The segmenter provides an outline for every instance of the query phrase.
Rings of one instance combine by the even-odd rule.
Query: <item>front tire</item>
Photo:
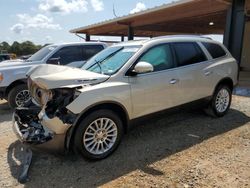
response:
[[[91,160],[99,160],[105,158],[114,152],[117,148],[122,138],[123,134],[123,125],[121,120],[117,114],[110,110],[98,110],[91,113],[81,121],[76,131],[74,139],[74,146],[76,151],[82,155],[82,156]]]
[[[226,85],[219,85],[216,89],[214,93],[211,101],[208,108],[206,110],[207,114],[212,116],[215,117],[221,117],[225,115],[228,111],[230,107],[232,98],[232,90]]]
[[[11,108],[13,109],[17,107],[22,107],[27,104],[31,102],[31,97],[27,87],[27,85],[23,84],[19,85],[18,85],[12,88],[8,94],[8,103],[10,107]]]

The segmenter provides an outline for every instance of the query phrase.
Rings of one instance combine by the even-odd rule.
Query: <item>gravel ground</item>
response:
[[[201,111],[185,112],[179,112],[175,114],[166,114],[164,117],[141,124],[135,127],[126,135],[117,151],[111,156],[104,160],[96,162],[90,162],[85,160],[80,157],[72,155],[64,156],[58,156],[35,152],[30,172],[30,181],[22,185],[17,182],[17,178],[20,170],[20,164],[23,159],[23,150],[22,146],[16,139],[11,129],[11,112],[4,101],[0,101],[0,146],[0,187],[94,187],[201,187],[225,187],[229,188],[244,187],[250,187],[250,98],[234,96],[231,110],[225,117],[217,119],[206,116]]]

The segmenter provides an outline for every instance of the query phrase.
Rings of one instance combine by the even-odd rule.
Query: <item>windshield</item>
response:
[[[46,57],[50,52],[54,50],[57,46],[47,46],[45,47],[44,47],[34,54],[28,59],[26,60],[29,61],[40,61]]]
[[[82,68],[90,71],[107,75],[111,75],[117,72],[133,55],[139,50],[140,46],[118,46],[116,47],[110,47],[104,50],[96,55],[87,62]]]

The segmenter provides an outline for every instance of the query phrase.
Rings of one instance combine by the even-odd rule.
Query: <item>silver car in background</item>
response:
[[[102,51],[89,60],[81,69],[51,65],[45,65],[35,68],[28,73],[28,84],[33,100],[36,105],[16,110],[13,117],[13,124],[14,130],[21,141],[31,146],[49,149],[55,151],[59,149],[67,150],[73,149],[87,158],[96,160],[105,158],[109,155],[118,147],[123,135],[134,120],[168,109],[195,102],[202,101],[207,112],[212,115],[218,117],[224,116],[230,108],[233,87],[237,84],[238,64],[226,48],[221,44],[210,39],[197,36],[171,36],[167,37],[160,37],[142,41],[133,41],[117,44]]]

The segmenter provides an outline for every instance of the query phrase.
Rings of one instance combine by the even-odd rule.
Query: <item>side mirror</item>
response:
[[[154,68],[153,67],[150,63],[144,62],[138,62],[135,66],[132,72],[137,74],[144,73],[153,72]]]
[[[60,58],[50,58],[47,62],[47,64],[60,65],[60,60],[59,62]]]

